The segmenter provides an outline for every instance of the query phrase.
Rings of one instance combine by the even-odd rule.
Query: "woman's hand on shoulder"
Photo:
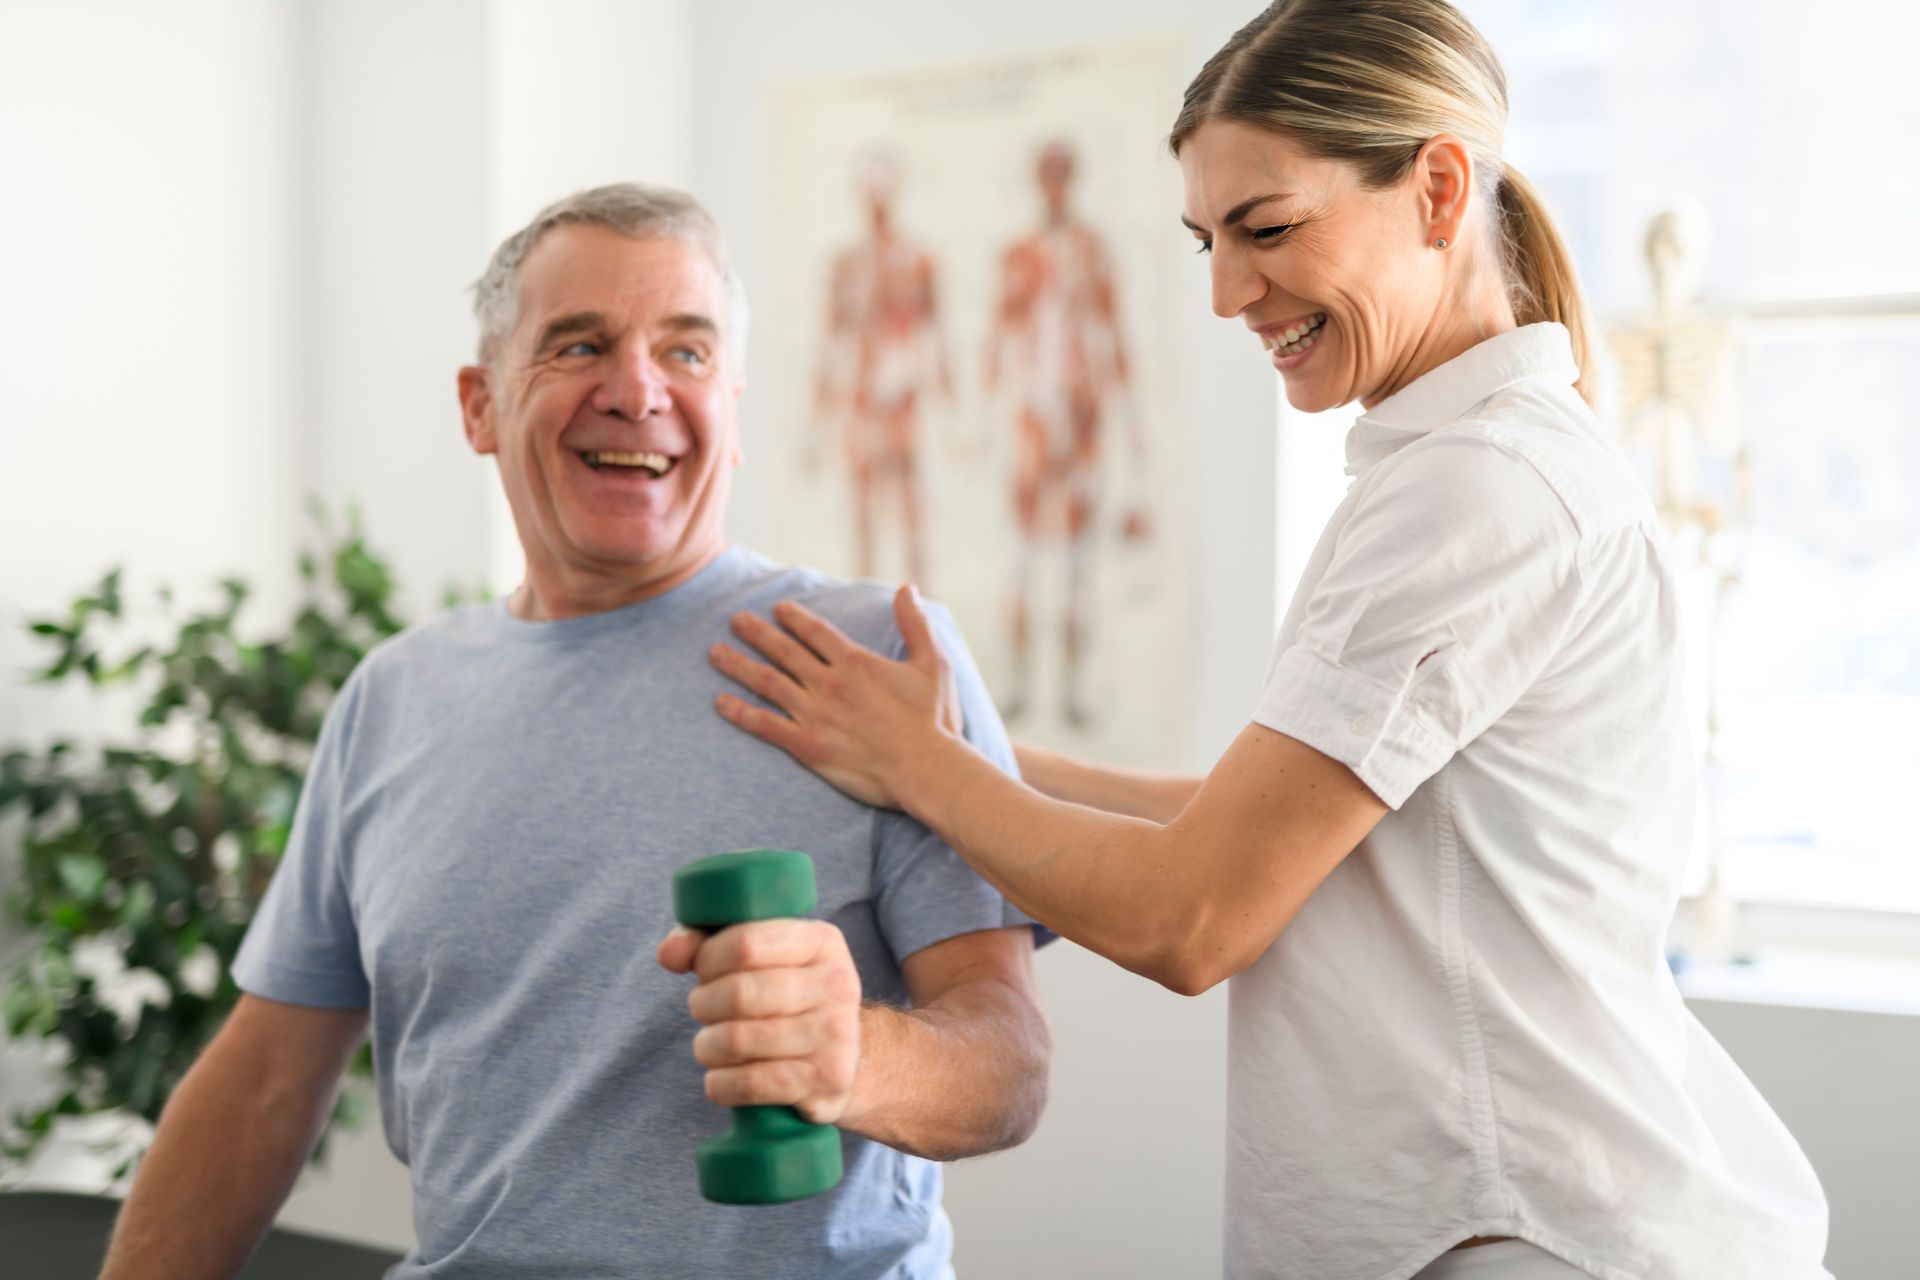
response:
[[[732,633],[765,661],[758,661],[730,645],[716,644],[708,654],[715,669],[771,705],[771,710],[730,692],[716,698],[716,710],[730,723],[784,750],[847,795],[875,807],[907,808],[918,778],[940,747],[959,738],[963,721],[953,669],[938,647],[915,588],[908,584],[896,592],[893,611],[907,650],[903,660],[891,660],[856,643],[823,617],[790,600],[774,606],[773,621],[746,612],[733,616]]]

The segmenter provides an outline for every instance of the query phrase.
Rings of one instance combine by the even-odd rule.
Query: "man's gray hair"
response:
[[[496,250],[474,289],[474,312],[479,325],[479,357],[482,362],[491,361],[516,322],[519,299],[518,277],[521,264],[537,242],[549,231],[559,226],[580,224],[603,226],[633,238],[679,237],[705,252],[722,280],[726,307],[724,344],[734,371],[744,370],[749,310],[744,287],[730,265],[721,228],[709,212],[691,195],[669,187],[620,182],[577,192],[547,206],[526,226],[506,239]]]

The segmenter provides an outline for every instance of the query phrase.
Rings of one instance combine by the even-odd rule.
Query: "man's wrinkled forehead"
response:
[[[604,330],[642,315],[652,327],[709,334],[717,341],[724,337],[725,289],[719,272],[704,248],[680,235],[636,237],[598,225],[569,225],[551,229],[529,251],[518,274],[514,336],[537,350],[559,336],[584,336],[589,329]]]

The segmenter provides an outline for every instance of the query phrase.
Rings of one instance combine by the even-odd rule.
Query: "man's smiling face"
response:
[[[602,226],[572,223],[546,232],[520,265],[516,322],[485,365],[462,370],[461,393],[468,438],[476,452],[495,455],[528,564],[533,616],[559,616],[577,611],[558,602],[566,598],[637,599],[675,587],[720,553],[732,471],[740,459],[736,402],[743,386],[727,345],[725,291],[719,272],[701,247],[678,237],[633,238]]]

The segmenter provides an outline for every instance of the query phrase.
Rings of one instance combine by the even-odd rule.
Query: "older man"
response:
[[[947,1276],[951,1264],[936,1161],[1008,1147],[1032,1131],[1044,1098],[1049,1039],[1031,987],[1032,936],[997,896],[917,823],[846,800],[775,749],[735,733],[711,708],[725,684],[707,660],[734,617],[798,595],[865,642],[900,647],[884,591],[781,566],[726,542],[721,526],[736,465],[744,306],[711,217],[682,193],[622,184],[563,199],[500,247],[477,289],[481,360],[458,377],[467,438],[496,459],[526,556],[526,578],[508,600],[457,610],[383,645],[354,675],[328,717],[287,855],[236,964],[240,1007],[173,1097],[119,1226],[106,1276],[232,1275],[255,1244],[301,1168],[369,1019],[388,1144],[412,1168],[418,1245],[394,1276]],[[785,1104],[844,1131],[846,1177],[832,1193],[775,1208],[717,1207],[698,1198],[692,1150],[724,1121],[715,1104]],[[814,855],[824,920],[743,925],[706,939],[670,931],[669,873],[695,856],[770,844]],[[1002,762],[1011,752],[963,647],[947,629],[973,740]]]

